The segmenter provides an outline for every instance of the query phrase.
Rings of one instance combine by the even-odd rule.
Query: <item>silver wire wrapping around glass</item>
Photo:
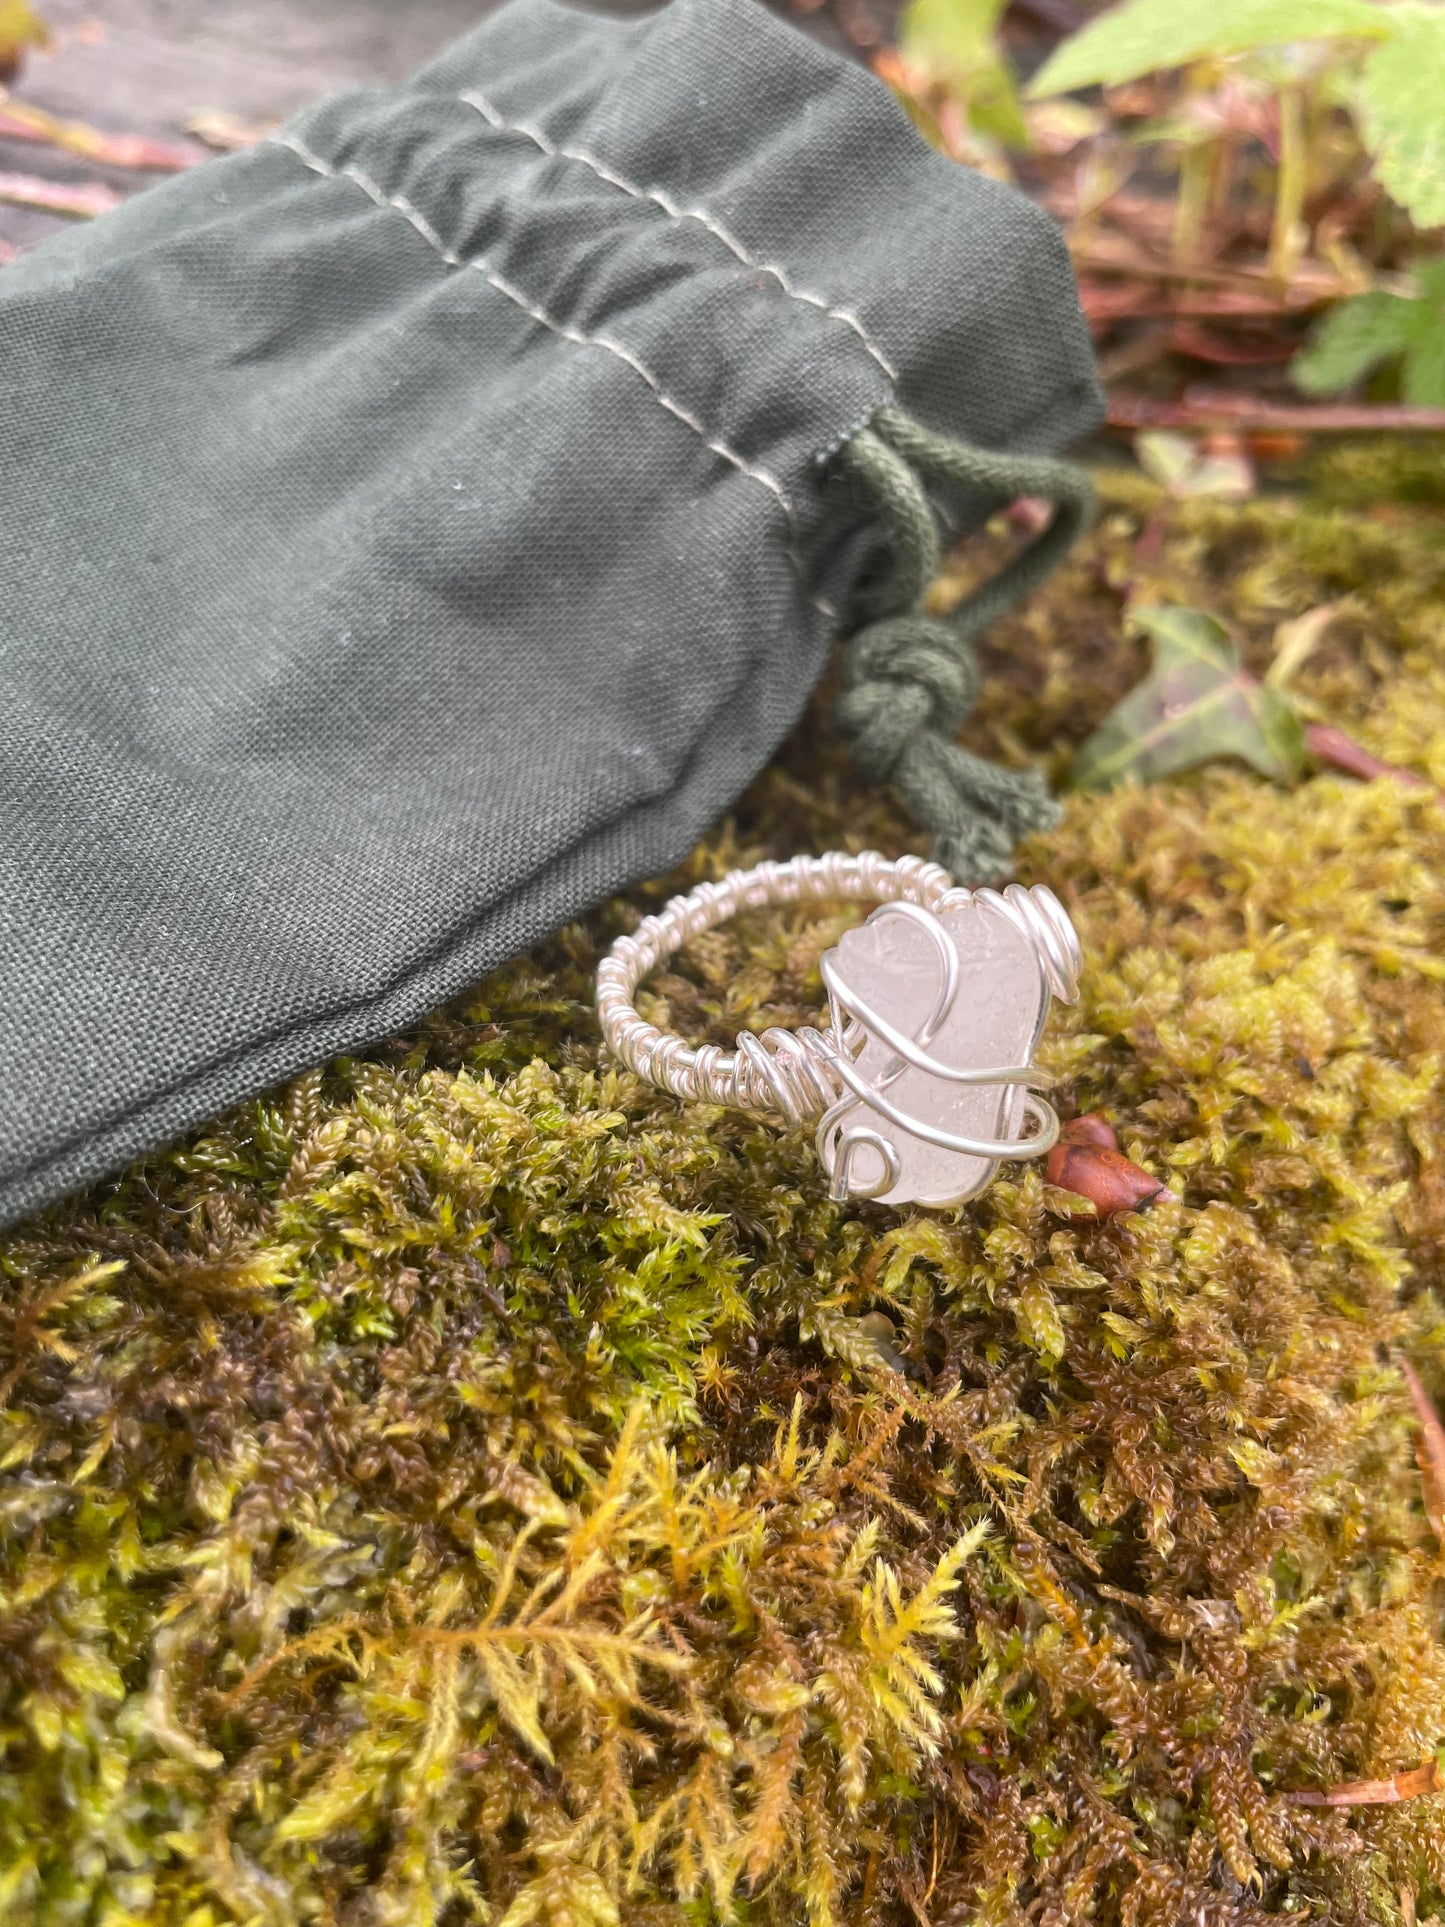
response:
[[[958,887],[940,866],[919,858],[833,852],[734,872],[675,899],[616,942],[597,970],[597,1005],[605,1042],[629,1069],[681,1099],[733,1107],[797,1124],[817,1119],[816,1146],[834,1197],[941,1206],[963,1203],[986,1187],[1003,1159],[1041,1157],[1058,1140],[1058,1118],[1038,1092],[1052,1081],[1031,1063],[1052,999],[1075,1001],[1082,958],[1068,913],[1046,886],[971,890]],[[633,1002],[637,988],[658,965],[690,940],[745,910],[802,902],[852,899],[880,906],[821,960],[831,1008],[827,1027],[740,1033],[736,1050],[688,1043],[641,1018]]]

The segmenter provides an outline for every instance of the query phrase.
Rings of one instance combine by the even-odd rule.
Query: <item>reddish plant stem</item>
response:
[[[1399,1359],[1399,1367],[1406,1383],[1419,1425],[1415,1449],[1421,1476],[1426,1512],[1438,1541],[1445,1550],[1445,1429],[1433,1402],[1409,1360]]]
[[[1165,402],[1116,390],[1108,399],[1108,425],[1133,430],[1153,428],[1197,429],[1211,427],[1261,428],[1305,432],[1366,432],[1388,430],[1445,432],[1445,408],[1404,405],[1274,403],[1242,394],[1191,389],[1181,401]]]
[[[0,136],[57,147],[103,165],[151,171],[183,171],[205,159],[202,149],[134,134],[109,134],[80,122],[62,119],[43,110],[12,99],[0,103]]]
[[[1322,764],[1363,780],[1388,776],[1410,787],[1429,788],[1428,782],[1417,773],[1377,758],[1335,726],[1310,723],[1305,730],[1306,746],[1313,757]]]
[[[29,176],[0,173],[0,201],[78,218],[92,218],[119,206],[122,197],[102,183],[67,184]]]

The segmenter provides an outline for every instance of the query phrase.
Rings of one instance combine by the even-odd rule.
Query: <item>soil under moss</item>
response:
[[[600,945],[677,878],[600,913],[404,1039],[305,1079],[0,1241],[0,1920],[23,1922],[679,1923],[1239,1923],[1274,1915],[1388,1924],[1445,1913],[1445,1796],[1341,1813],[1292,1804],[1289,1792],[1418,1765],[1445,1740],[1445,1563],[1424,1514],[1398,1354],[1444,1392],[1445,802],[1432,790],[1316,777],[1287,792],[1224,766],[1165,787],[1070,800],[1062,828],[1025,849],[1020,872],[1066,897],[1087,947],[1083,1000],[1050,1033],[1063,1109],[1099,1109],[1183,1201],[1098,1225],[1021,1169],[964,1213],[908,1217],[827,1202],[805,1144],[734,1115],[678,1107],[600,1061],[588,983]],[[1101,529],[1043,598],[996,637],[975,744],[1059,763],[1144,667],[1120,620],[1125,591],[1213,608],[1262,668],[1277,624],[1325,601],[1343,604],[1299,690],[1378,753],[1445,783],[1445,517],[1426,501],[1363,508],[1343,457],[1311,498],[1177,508],[1147,582],[1134,543],[1156,495],[1114,475]],[[853,779],[819,708],[686,875],[807,848],[916,847],[905,821]],[[709,936],[652,988],[656,1012],[698,1038],[815,1009],[818,954],[839,926],[802,910]],[[866,1313],[887,1312],[906,1374],[887,1368]]]

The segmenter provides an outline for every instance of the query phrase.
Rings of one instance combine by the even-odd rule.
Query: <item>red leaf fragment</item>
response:
[[[1285,1797],[1294,1804],[1317,1807],[1343,1807],[1400,1803],[1433,1793],[1445,1791],[1445,1779],[1436,1760],[1432,1759],[1418,1767],[1402,1771],[1387,1779],[1348,1782],[1325,1790],[1306,1789],[1291,1791]]]
[[[1118,1135],[1101,1113],[1089,1112],[1066,1122],[1061,1131],[1061,1142],[1069,1144],[1091,1144],[1118,1151],[1119,1147]]]
[[[1106,1119],[1096,1113],[1087,1113],[1064,1124],[1059,1141],[1046,1157],[1045,1176],[1051,1185],[1090,1200],[1100,1218],[1143,1208],[1161,1198],[1174,1200],[1174,1192],[1119,1151],[1117,1135]]]
[[[1420,1428],[1415,1441],[1416,1458],[1420,1469],[1427,1516],[1441,1546],[1445,1550],[1445,1428],[1426,1389],[1409,1361],[1400,1358],[1399,1368],[1406,1383]]]

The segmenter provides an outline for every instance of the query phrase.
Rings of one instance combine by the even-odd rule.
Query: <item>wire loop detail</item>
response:
[[[959,1157],[989,1160],[1041,1156],[1057,1140],[1058,1122],[1050,1106],[1033,1093],[1050,1080],[1027,1063],[973,1067],[944,1062],[929,1049],[961,995],[962,961],[940,918],[975,903],[1001,916],[1025,939],[1047,994],[1073,1002],[1081,960],[1077,938],[1063,905],[1042,886],[973,891],[959,888],[939,865],[911,856],[892,861],[873,851],[854,856],[836,852],[737,871],[675,899],[615,943],[597,974],[597,1005],[606,1044],[629,1069],[683,1100],[728,1106],[798,1124],[818,1120],[817,1147],[836,1196],[876,1197],[898,1185],[900,1172],[896,1141],[867,1118]],[[882,905],[872,921],[899,918],[922,930],[939,969],[932,1009],[910,1031],[900,1028],[850,987],[833,950],[821,963],[830,999],[830,1020],[823,1026],[741,1033],[732,1052],[713,1044],[694,1047],[643,1019],[633,1004],[637,988],[663,961],[696,937],[748,908],[825,900],[860,900]],[[1032,1127],[1027,1137],[973,1137],[911,1114],[892,1101],[888,1090],[910,1067],[947,1086],[1030,1086],[1020,1112]],[[865,1076],[858,1061],[871,1042],[887,1051],[887,1059]]]

